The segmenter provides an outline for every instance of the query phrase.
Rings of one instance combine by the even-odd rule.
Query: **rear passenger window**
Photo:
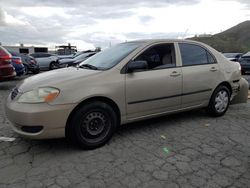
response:
[[[46,54],[40,54],[40,56],[44,58],[52,56],[49,54],[44,53]]]
[[[182,59],[182,64],[183,66],[198,65],[213,63],[217,62],[215,60],[209,52],[203,48],[197,45],[191,44],[180,43],[179,45]]]

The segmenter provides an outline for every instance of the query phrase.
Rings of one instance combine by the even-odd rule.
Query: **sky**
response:
[[[4,45],[18,45],[21,43],[28,45],[47,46],[52,49],[57,45],[70,43],[77,46],[79,50],[93,49],[97,47],[105,48],[120,42],[142,39],[163,38],[184,38],[198,34],[216,34],[242,22],[250,19],[250,0],[149,0],[52,0],[0,0],[0,42]]]

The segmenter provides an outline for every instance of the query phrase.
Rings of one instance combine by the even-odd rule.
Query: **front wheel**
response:
[[[111,106],[103,102],[96,101],[96,102],[87,103],[77,110],[73,115],[66,130],[66,137],[81,147],[85,149],[93,149],[101,146],[108,142],[111,138],[116,129],[118,122],[116,114]]]
[[[28,67],[25,63],[24,65],[24,71],[23,75],[27,75],[29,70],[28,71]]]
[[[229,106],[230,100],[230,93],[229,89],[225,86],[222,85],[222,86],[217,87],[213,93],[208,106],[207,109],[210,115],[217,117],[224,115],[227,110]]]
[[[36,69],[38,70],[35,70],[31,73],[35,74],[38,74],[40,71],[40,69]]]

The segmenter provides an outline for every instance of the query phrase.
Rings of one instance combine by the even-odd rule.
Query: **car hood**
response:
[[[35,88],[42,87],[50,86],[51,87],[59,87],[66,83],[71,82],[78,79],[83,79],[93,75],[100,74],[102,71],[78,68],[72,67],[68,67],[70,68],[65,68],[47,72],[38,74],[39,75],[32,76],[24,80],[18,85],[17,86],[21,92],[25,92],[31,90]]]

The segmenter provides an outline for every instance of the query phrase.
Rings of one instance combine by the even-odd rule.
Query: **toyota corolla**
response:
[[[248,83],[241,76],[241,68],[239,63],[229,61],[220,53],[205,44],[186,40],[144,40],[121,43],[95,55],[77,66],[52,71],[33,76],[24,80],[13,89],[6,102],[6,113],[13,126],[14,131],[24,136],[35,139],[42,139],[66,137],[85,148],[95,148],[104,145],[112,136],[118,125],[177,112],[200,108],[204,108],[213,116],[222,116],[227,110],[230,104],[247,102]]]

